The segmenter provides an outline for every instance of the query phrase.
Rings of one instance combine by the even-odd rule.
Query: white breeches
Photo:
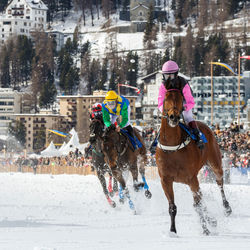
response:
[[[187,111],[183,111],[183,116],[186,124],[187,124],[195,119],[193,117],[192,109],[191,109]]]

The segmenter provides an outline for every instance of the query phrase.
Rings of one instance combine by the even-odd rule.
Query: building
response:
[[[130,28],[131,32],[144,32],[145,27],[147,22],[148,16],[150,10],[150,6],[152,6],[154,11],[153,12],[154,18],[159,20],[163,22],[166,21],[166,12],[161,10],[161,7],[156,6],[154,0],[130,0],[130,5],[125,9],[121,11],[120,12],[120,20],[131,21],[131,26]]]
[[[47,13],[48,7],[40,0],[13,0],[9,2],[3,15],[0,16],[0,44],[5,42],[8,38],[17,35],[25,35],[30,38],[31,32],[38,30],[45,30],[47,21]]]
[[[75,129],[78,133],[79,139],[81,143],[87,142],[89,138],[89,130],[90,118],[89,116],[91,108],[94,103],[98,102],[102,103],[105,97],[106,91],[94,91],[93,95],[80,95],[72,96],[74,95],[64,96],[58,96],[60,105],[60,114],[67,117],[68,120],[71,127]],[[131,117],[130,115],[131,120],[135,120],[135,102],[137,98],[136,96],[125,96],[130,101],[131,111]]]
[[[6,135],[7,137],[8,132],[8,128],[13,119],[12,115],[15,113],[21,113],[21,109],[22,93],[13,90],[9,88],[0,88],[0,135]]]
[[[60,114],[44,113],[41,113],[37,114],[14,114],[14,118],[15,117],[17,121],[21,121],[25,126],[26,132],[26,143],[25,147],[28,153],[29,152],[40,151],[44,148],[37,147],[37,145],[36,145],[39,140],[43,142],[39,144],[41,145],[41,144],[45,146],[49,144],[48,129],[52,129],[59,130],[63,132],[66,131],[68,132],[68,126],[67,128],[68,123],[65,116],[59,115]]]
[[[210,124],[211,118],[211,114],[213,113],[213,119],[213,123],[218,123],[224,126],[224,125],[229,124],[233,121],[237,121],[238,117],[238,76],[214,76],[213,79],[213,91],[211,89],[211,77],[196,77],[192,78],[191,84],[196,104],[194,111],[195,114],[196,112],[197,120],[205,121]],[[240,114],[241,122],[247,122],[247,102],[249,98],[249,93],[247,92],[247,88],[249,89],[250,82],[250,78],[246,77],[246,73],[240,81]],[[212,111],[211,95],[213,92],[213,112]]]

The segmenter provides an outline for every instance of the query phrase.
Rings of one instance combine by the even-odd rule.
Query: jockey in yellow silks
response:
[[[118,125],[115,130],[119,133],[121,128],[127,130],[130,135],[134,138],[134,132],[132,127],[130,124],[130,113],[131,111],[129,101],[123,96],[121,96],[117,95],[115,91],[108,91],[108,93],[106,94],[104,102],[103,101],[102,106],[103,120],[106,127],[110,127],[112,123],[114,125],[117,119],[120,115],[122,120]]]

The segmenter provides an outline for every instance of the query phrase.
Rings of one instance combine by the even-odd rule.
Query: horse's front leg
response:
[[[107,189],[106,180],[104,176],[104,174],[102,170],[100,168],[100,166],[96,168],[97,170],[97,176],[102,186],[103,190],[104,193],[107,200],[110,205],[110,206],[115,207],[116,207],[116,203],[112,200],[111,199],[109,196],[109,193]]]
[[[173,182],[173,180],[172,179],[165,176],[161,176],[161,183],[165,194],[168,200],[169,204],[169,213],[171,220],[170,232],[173,233],[177,233],[176,228],[175,222],[175,218],[177,213],[177,208],[174,202]]]

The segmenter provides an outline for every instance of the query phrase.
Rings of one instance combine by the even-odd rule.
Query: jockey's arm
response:
[[[110,115],[108,111],[103,108],[102,107],[103,121],[106,127],[108,127],[112,124],[110,119]]]
[[[184,86],[184,87],[182,91],[184,97],[186,102],[184,105],[186,111],[188,111],[194,107],[195,106],[195,102],[193,97],[192,94],[191,89],[188,83]]]
[[[121,115],[122,119],[121,123],[119,125],[120,128],[122,128],[127,124],[128,120],[128,107],[126,103],[125,102],[121,111]]]

